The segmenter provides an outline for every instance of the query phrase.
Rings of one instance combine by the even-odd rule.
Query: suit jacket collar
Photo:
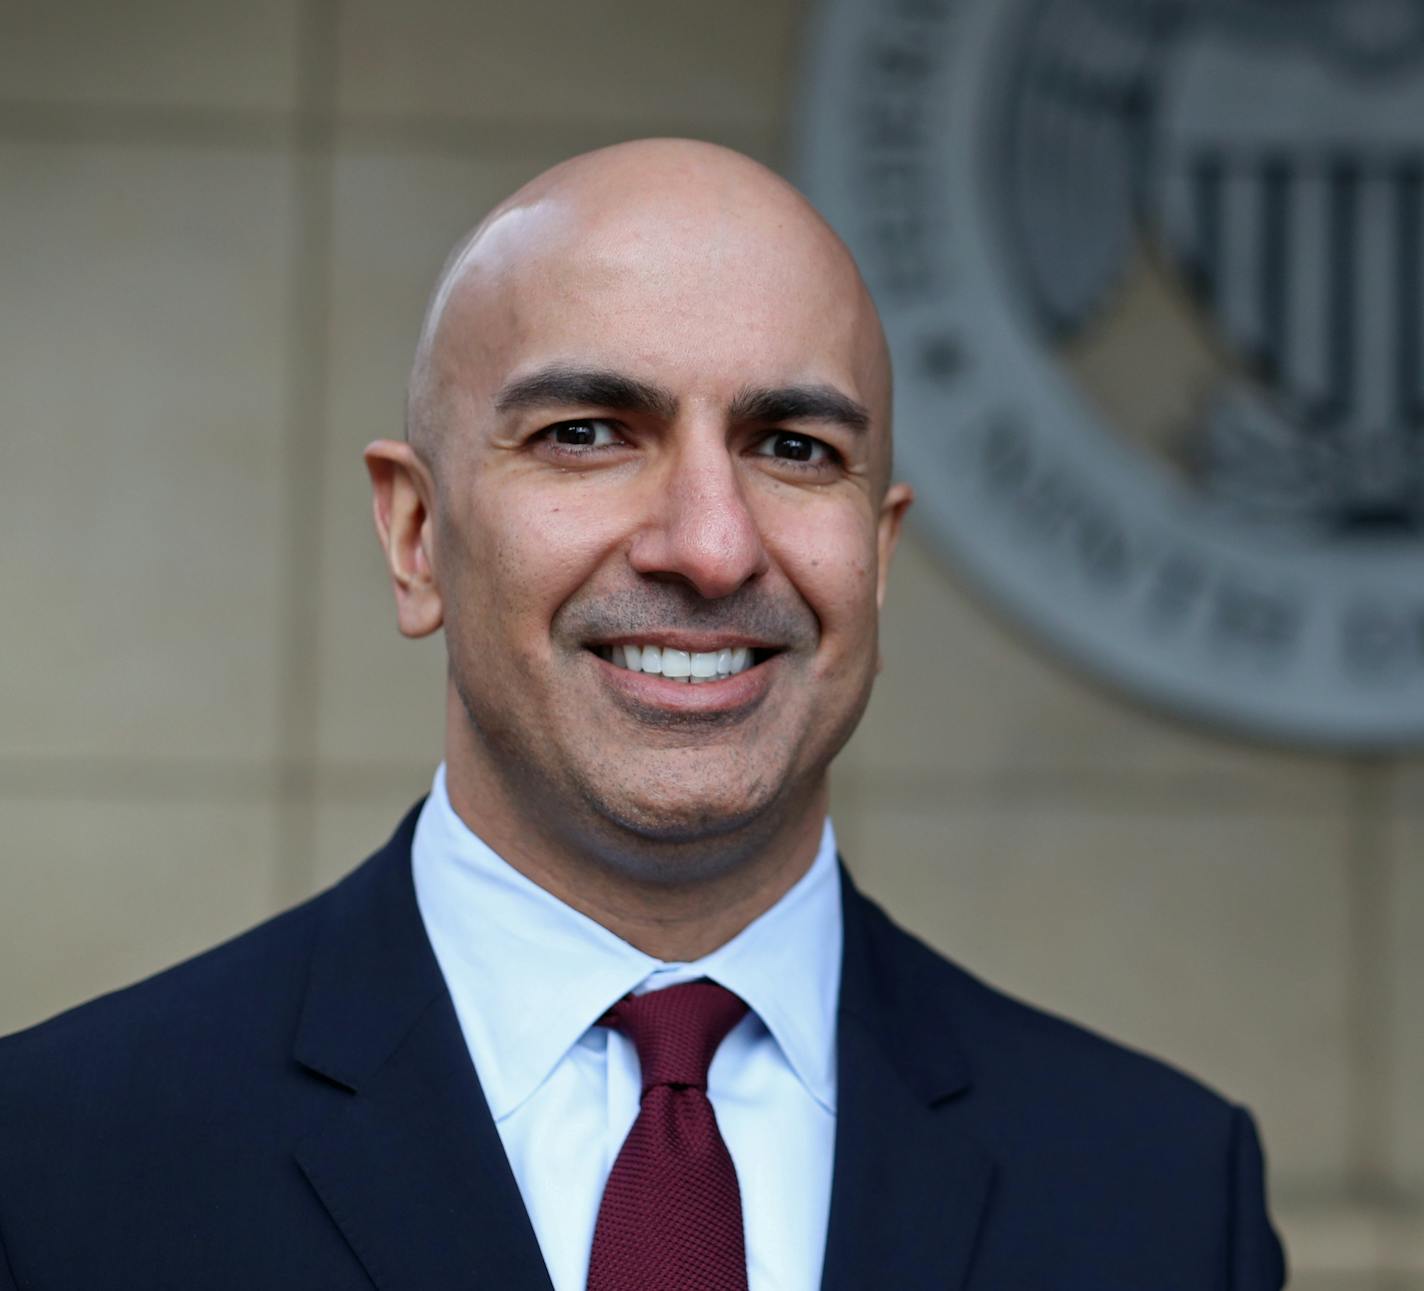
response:
[[[971,1065],[956,1037],[943,962],[897,928],[859,892],[842,869],[845,942],[838,1027],[838,1108],[834,1173],[823,1291],[855,1291],[866,1286],[893,1286],[899,1291],[945,1291],[966,1286],[993,1170],[988,1155],[967,1130]]]
[[[548,1275],[417,909],[409,865],[418,803],[383,849],[326,896],[293,1056],[329,1087],[331,1112],[298,1146],[296,1159],[380,1291],[433,1291],[445,1287],[551,1291]],[[896,928],[842,874],[845,945],[838,1017],[838,1119],[824,1291],[855,1291],[868,1285],[894,1286],[900,1291],[960,1288],[967,1278],[991,1174],[988,1158],[962,1126],[972,1073],[947,1010],[942,963]]]
[[[869,1037],[915,1097],[932,1106],[970,1088],[973,1074],[969,1058],[959,1042],[950,1002],[944,992],[945,963],[894,925],[882,911],[858,891],[842,861],[841,871],[844,944],[839,1014],[842,1025],[848,1022]]]
[[[386,846],[326,897],[295,1047],[296,1060],[331,1085],[331,1113],[297,1146],[297,1161],[379,1291],[479,1291],[552,1291],[548,1275],[419,915],[408,862],[419,803]]]

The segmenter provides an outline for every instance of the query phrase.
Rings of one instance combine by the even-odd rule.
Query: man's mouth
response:
[[[708,650],[686,650],[658,644],[629,642],[589,647],[602,659],[628,671],[655,675],[669,680],[698,685],[734,677],[771,657],[776,650],[741,645]]]

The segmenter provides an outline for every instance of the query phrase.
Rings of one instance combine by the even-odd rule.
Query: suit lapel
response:
[[[551,1291],[548,1275],[417,909],[408,861],[417,810],[412,812],[386,847],[332,893],[316,949],[296,1046],[296,1059],[321,1080],[329,1109],[324,1121],[297,1146],[297,1161],[379,1291],[479,1291]]]
[[[379,1291],[552,1291],[545,1267],[416,906],[409,859],[418,808],[411,812],[387,846],[327,897],[295,1047],[295,1059],[311,1073],[327,1114],[297,1148],[297,1161]],[[953,1034],[939,982],[930,980],[935,961],[860,895],[842,873],[845,942],[838,1022],[838,1108],[834,1174],[823,1291],[858,1291],[871,1284],[906,1291],[945,1291],[966,1286],[992,1173],[991,1161],[963,1126],[971,1073]]]
[[[943,1291],[965,1287],[989,1191],[993,1163],[964,1127],[970,1075],[967,1061],[955,1041],[942,993],[926,972],[934,961],[857,892],[843,870],[844,953],[838,1026],[838,1079],[835,1163],[823,1291],[853,1291],[871,1285],[906,1291]]]

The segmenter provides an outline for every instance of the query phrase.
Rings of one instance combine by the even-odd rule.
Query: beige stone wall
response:
[[[368,513],[360,446],[399,429],[402,383],[424,296],[447,246],[492,200],[562,155],[636,134],[682,133],[717,139],[784,166],[801,12],[794,0],[480,3],[476,0],[125,0],[9,0],[0,13],[0,1025],[5,1032],[196,951],[331,881],[382,839],[427,781],[440,744],[441,646],[397,637]],[[869,717],[837,770],[836,820],[858,876],[900,919],[990,980],[1190,1068],[1258,1111],[1273,1168],[1274,1194],[1304,1291],[1424,1289],[1424,816],[1424,761],[1347,762],[1215,740],[1136,709],[1064,670],[997,620],[911,535],[886,607],[886,669]]]

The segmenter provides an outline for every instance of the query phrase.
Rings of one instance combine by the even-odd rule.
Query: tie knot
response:
[[[643,1093],[659,1085],[691,1086],[705,1091],[710,1063],[721,1042],[749,1008],[736,994],[709,980],[704,979],[621,999],[601,1021],[626,1032],[636,1045],[641,1068]]]

